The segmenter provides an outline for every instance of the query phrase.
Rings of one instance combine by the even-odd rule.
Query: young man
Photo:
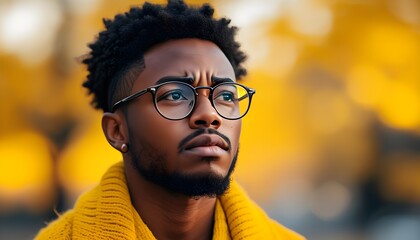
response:
[[[74,207],[41,231],[36,238],[41,239],[238,239],[304,239],[299,235],[268,218],[266,214],[248,198],[231,176],[237,160],[242,117],[249,111],[254,90],[235,82],[247,73],[242,64],[246,57],[234,39],[236,28],[229,26],[230,20],[213,18],[213,10],[208,4],[197,8],[188,6],[181,0],[171,1],[165,6],[146,3],[140,8],[135,6],[129,12],[116,16],[114,20],[104,20],[106,28],[91,46],[90,55],[83,62],[87,65],[89,74],[84,85],[94,97],[93,103],[96,108],[103,110],[102,127],[108,142],[123,154],[123,161],[111,167],[105,174],[97,187],[80,197]]]

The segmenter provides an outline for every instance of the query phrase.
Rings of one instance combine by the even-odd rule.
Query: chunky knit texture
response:
[[[131,202],[124,172],[123,162],[120,162],[111,167],[105,174],[97,187],[81,196],[76,203],[74,209],[68,211],[39,232],[36,240],[55,239],[156,239],[136,211]],[[217,199],[215,211],[215,222],[213,232],[213,239],[232,239],[236,240],[273,239],[299,240],[304,238],[272,220],[254,203],[250,200],[236,182],[233,181],[230,188],[226,194]]]

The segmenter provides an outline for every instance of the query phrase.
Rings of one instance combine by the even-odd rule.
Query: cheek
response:
[[[148,107],[142,109],[142,112],[137,114],[131,118],[131,122],[129,131],[132,139],[136,139],[136,142],[146,142],[151,145],[154,149],[161,151],[165,155],[171,154],[173,151],[177,150],[177,145],[182,135],[182,127],[177,125],[180,125],[182,120],[178,121],[174,121],[168,120],[162,117],[156,110],[153,105],[152,108]]]
[[[233,120],[235,121],[231,121],[225,122],[225,132],[222,132],[222,130],[220,130],[222,133],[228,135],[231,141],[232,147],[235,151],[237,149],[239,142],[241,131],[242,121],[240,120]]]

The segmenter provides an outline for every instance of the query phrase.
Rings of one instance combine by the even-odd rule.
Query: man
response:
[[[103,110],[102,127],[108,142],[123,154],[123,161],[111,167],[105,174],[97,187],[80,197],[74,207],[41,231],[37,239],[266,239],[303,239],[301,236],[269,219],[265,213],[250,200],[231,177],[237,159],[242,118],[249,111],[254,90],[235,82],[247,73],[242,64],[246,58],[234,38],[237,28],[229,26],[230,20],[213,18],[213,8],[206,4],[198,8],[187,6],[182,0],[171,1],[165,6],[146,3],[140,8],[135,6],[129,12],[115,16],[115,20],[104,20],[106,28],[90,46],[91,52],[83,62],[87,65],[89,74],[84,85],[94,97],[93,103],[96,108]]]

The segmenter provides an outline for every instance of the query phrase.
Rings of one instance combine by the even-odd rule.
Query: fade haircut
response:
[[[194,38],[211,41],[217,45],[226,56],[234,69],[236,80],[246,75],[246,70],[243,66],[246,56],[240,49],[240,45],[235,39],[237,28],[229,25],[231,20],[224,18],[217,19],[213,17],[214,9],[208,3],[198,7],[186,5],[183,0],[169,0],[166,6],[145,2],[142,7],[133,7],[127,12],[116,15],[113,20],[104,19],[105,30],[100,32],[95,42],[89,44],[90,52],[82,62],[87,65],[88,75],[83,85],[93,96],[92,105],[97,109],[101,109],[105,112],[110,112],[113,103],[129,94],[136,78],[145,67],[144,60],[144,54],[155,45],[171,40],[190,38]]]

